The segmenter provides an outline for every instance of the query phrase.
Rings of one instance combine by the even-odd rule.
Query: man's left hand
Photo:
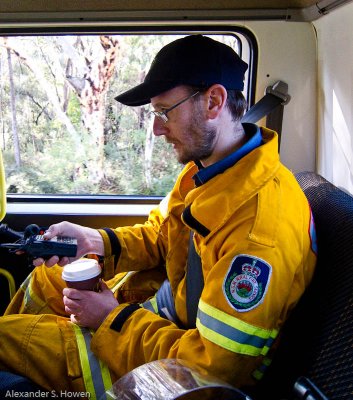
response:
[[[100,285],[100,292],[96,292],[87,290],[79,290],[71,288],[63,288],[63,300],[65,307],[65,311],[71,314],[71,321],[83,327],[98,329],[109,313],[119,305],[113,294],[109,289],[105,283],[101,280]]]

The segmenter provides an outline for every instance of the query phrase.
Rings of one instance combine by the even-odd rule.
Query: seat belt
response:
[[[196,328],[196,320],[199,300],[204,286],[204,282],[201,259],[195,249],[193,239],[193,231],[191,231],[189,238],[189,245],[185,279],[186,283],[186,301],[187,325],[182,328],[191,329]],[[169,320],[175,323],[180,327],[182,327],[175,310],[174,300],[169,280],[167,278],[162,284],[156,294],[156,300],[157,310],[154,310],[149,300],[143,303],[143,307],[153,312],[157,312],[160,316]]]
[[[188,257],[186,275],[186,304],[187,312],[188,328],[196,328],[196,320],[199,300],[204,286],[204,280],[202,270],[202,265],[200,256],[196,252],[193,240],[193,231],[190,231],[189,242]]]
[[[248,111],[243,117],[242,122],[256,122],[267,115],[266,126],[276,131],[279,136],[279,145],[282,126],[283,110],[284,106],[290,101],[290,97],[288,93],[288,86],[285,82],[279,81],[272,86],[267,87],[263,98],[252,107]],[[193,240],[193,232],[190,231],[188,258],[186,276],[186,300],[188,327],[193,329],[196,325],[196,320],[199,300],[204,286],[204,280],[202,270],[202,265],[200,256],[196,252]]]
[[[275,84],[266,88],[264,97],[251,107],[242,118],[242,122],[252,123],[256,123],[262,118],[266,116],[266,127],[277,132],[279,137],[279,146],[280,148],[282,128],[283,112],[284,106],[289,103],[291,97],[288,93],[288,85],[282,81],[277,81]]]

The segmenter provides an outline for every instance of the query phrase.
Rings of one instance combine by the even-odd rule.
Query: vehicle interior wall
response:
[[[353,99],[353,47],[352,43],[353,37],[353,2],[335,10],[319,19],[313,23],[317,31],[318,43],[318,109],[319,113],[318,136],[318,160],[317,171],[329,181],[353,194]]]
[[[284,164],[294,172],[305,171],[315,171],[316,153],[316,83],[317,79],[316,64],[316,35],[311,23],[305,22],[263,21],[250,21],[245,24],[254,34],[258,42],[259,52],[259,59],[257,79],[256,102],[262,97],[267,86],[272,84],[278,80],[282,80],[288,84],[291,99],[284,109],[280,157]]]

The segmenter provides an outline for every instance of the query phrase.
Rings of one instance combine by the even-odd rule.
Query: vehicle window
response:
[[[172,148],[161,138],[155,138],[152,132],[152,118],[150,105],[130,108],[113,100],[116,95],[142,82],[157,51],[166,44],[184,35],[168,34],[104,34],[30,35],[0,37],[0,103],[1,144],[5,166],[8,193],[27,194],[100,194],[129,195],[152,195],[163,196],[170,190],[175,178],[182,168],[175,159]],[[218,34],[212,33],[211,37],[229,44],[249,63],[253,56],[251,44],[241,33],[231,34]],[[250,99],[250,77],[247,77],[245,95]]]

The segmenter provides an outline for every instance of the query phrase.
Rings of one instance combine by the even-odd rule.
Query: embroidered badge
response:
[[[254,308],[262,302],[266,292],[270,278],[272,267],[262,259],[252,256],[243,254],[235,257],[232,262],[229,270],[224,282],[224,290],[225,296],[230,305],[240,312],[244,312]]]

